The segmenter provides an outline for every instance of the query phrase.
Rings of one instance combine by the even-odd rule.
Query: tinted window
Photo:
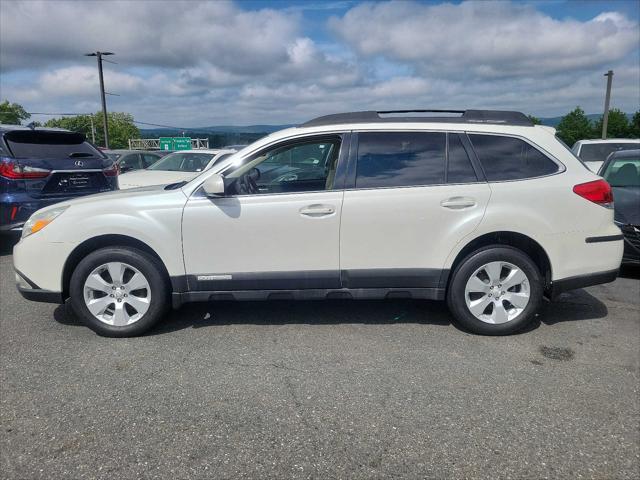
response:
[[[92,146],[84,140],[84,135],[70,132],[55,132],[23,130],[16,130],[5,134],[5,140],[14,157],[19,158],[45,159],[62,158],[105,158],[102,154]]]
[[[149,170],[179,171],[190,172],[199,172],[204,170],[214,156],[214,154],[208,153],[183,153],[177,152],[168,155],[150,166]]]
[[[332,189],[339,152],[340,142],[338,138],[324,139],[318,141],[292,144],[276,147],[249,159],[239,168],[226,177],[237,179],[233,186],[238,194],[257,194],[319,191]]]
[[[502,136],[470,134],[470,138],[474,149],[483,167],[486,176],[489,181],[513,180],[537,177],[551,174],[558,171],[558,167],[555,163],[525,141],[515,138]]]
[[[138,154],[130,154],[120,157],[119,162],[120,168],[122,172],[138,169],[140,168],[140,163],[139,159]]]
[[[448,166],[447,173],[447,183],[464,183],[475,182],[478,180],[470,160],[465,150],[458,134],[449,134]]]
[[[142,153],[143,159],[143,168],[147,168],[154,163],[159,160],[160,157],[156,155],[144,153],[143,155]]]
[[[622,158],[611,161],[602,175],[612,187],[640,187],[640,158],[635,158],[629,157],[627,158]]]
[[[619,143],[608,143],[583,144],[580,150],[579,156],[581,160],[588,162],[603,161],[612,153],[616,151],[637,149],[640,145],[640,143],[623,142]]]
[[[399,132],[378,133],[359,133],[356,181],[356,188],[363,188],[431,185],[444,183],[444,169],[446,137],[445,133]]]

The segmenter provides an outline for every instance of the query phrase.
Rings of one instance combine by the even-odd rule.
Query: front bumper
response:
[[[42,289],[22,273],[16,270],[15,272],[16,278],[16,285],[19,292],[25,299],[38,302],[63,304],[64,300],[62,292],[58,292]]]

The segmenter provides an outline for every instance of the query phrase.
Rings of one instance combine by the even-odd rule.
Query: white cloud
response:
[[[367,57],[381,55],[393,60],[412,64],[424,72],[435,76],[455,72],[486,78],[502,76],[539,76],[571,70],[592,68],[620,60],[639,47],[640,32],[638,25],[617,12],[604,13],[587,22],[554,19],[536,10],[530,5],[506,2],[469,1],[459,4],[426,5],[408,1],[393,2],[365,3],[350,9],[342,18],[331,18],[330,26],[341,38],[361,55]]]
[[[117,65],[105,64],[106,89],[122,96],[108,98],[109,110],[132,112],[138,120],[183,126],[255,123],[292,123],[323,114],[349,110],[411,108],[495,108],[518,109],[541,116],[561,114],[580,104],[590,113],[602,110],[605,70],[615,69],[612,105],[632,112],[640,103],[639,23],[617,12],[604,12],[589,21],[551,18],[529,4],[473,2],[434,5],[410,2],[363,3],[330,20],[327,28],[335,38],[318,35],[317,19],[304,18],[310,7],[247,10],[244,3],[217,2],[64,2],[0,2],[0,97],[23,103],[30,111],[86,111],[99,109],[96,59],[82,57],[85,52],[98,49],[115,51]]]

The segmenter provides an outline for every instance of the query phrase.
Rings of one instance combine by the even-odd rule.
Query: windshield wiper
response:
[[[182,181],[180,182],[179,182],[167,185],[163,188],[166,190],[172,190],[180,188],[188,183],[187,181]]]

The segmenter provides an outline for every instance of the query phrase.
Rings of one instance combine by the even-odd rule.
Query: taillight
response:
[[[112,165],[104,169],[103,172],[105,176],[112,177],[117,176],[119,173],[119,168],[117,164],[113,163]]]
[[[46,169],[28,166],[22,166],[12,162],[0,162],[0,176],[10,179],[33,179],[46,177],[50,174],[50,170]]]
[[[603,179],[597,180],[573,186],[573,192],[590,201],[606,208],[613,208],[613,201],[614,203],[613,193],[609,184]]]

